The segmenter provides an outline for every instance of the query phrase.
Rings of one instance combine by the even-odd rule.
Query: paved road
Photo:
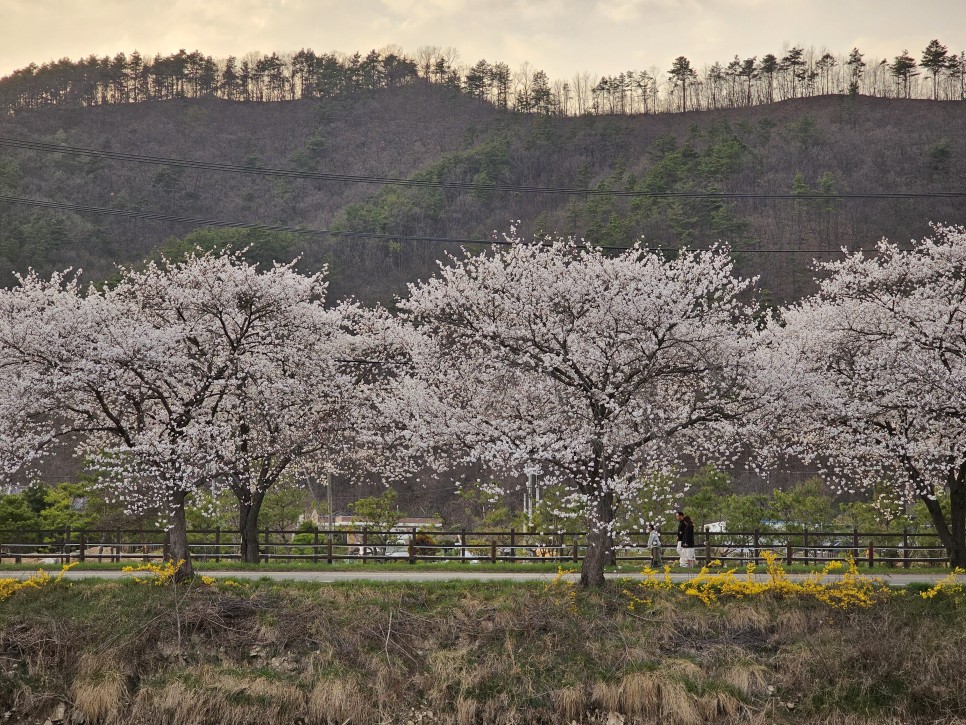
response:
[[[272,580],[285,581],[332,583],[358,581],[401,582],[481,581],[550,582],[558,576],[554,573],[472,572],[392,572],[380,571],[364,572],[328,571],[314,571],[205,571],[200,573],[209,576],[242,580],[267,578]],[[912,573],[875,575],[889,585],[901,586],[913,583],[924,583],[931,584],[946,577],[946,574]],[[87,571],[69,570],[64,577],[73,580],[88,579],[122,579],[136,575],[119,571]],[[606,573],[606,579],[642,579],[641,573]],[[695,574],[683,573],[672,573],[671,577],[673,582],[682,582],[692,578]],[[0,576],[23,578],[31,577],[32,571],[18,572],[2,572]],[[579,573],[567,573],[563,578],[568,581],[579,581]],[[787,575],[793,581],[801,580],[808,575],[791,573]],[[833,581],[841,577],[837,575],[828,575],[826,581]],[[768,579],[766,574],[759,574],[755,577],[760,580]]]

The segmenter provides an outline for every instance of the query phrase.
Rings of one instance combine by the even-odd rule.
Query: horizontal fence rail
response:
[[[385,531],[363,528],[278,530],[262,529],[257,534],[260,561],[295,561],[328,564],[340,561],[467,562],[580,562],[587,548],[586,533],[447,530],[422,531],[415,529]],[[916,533],[863,533],[855,530],[831,532],[810,531],[792,532],[696,532],[695,553],[698,563],[761,564],[767,551],[787,564],[819,564],[851,560],[872,566],[878,563],[891,566],[944,565],[949,561],[937,535]],[[0,530],[0,563],[39,561],[44,563],[157,561],[168,557],[170,545],[168,533],[163,529],[64,530]],[[237,530],[215,528],[188,531],[189,548],[196,561],[240,561],[241,535]],[[654,553],[647,546],[647,534],[630,534],[616,540],[612,564],[652,563]],[[671,564],[678,554],[674,534],[661,534],[660,561]]]

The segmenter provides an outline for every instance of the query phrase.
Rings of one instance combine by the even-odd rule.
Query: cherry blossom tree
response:
[[[546,481],[564,485],[567,505],[579,504],[591,525],[581,577],[583,586],[599,586],[613,544],[617,509],[645,491],[665,511],[676,492],[648,487],[656,474],[669,473],[686,461],[723,456],[734,442],[732,422],[753,404],[741,381],[750,327],[750,310],[741,299],[752,283],[734,277],[727,251],[683,252],[670,261],[635,247],[614,257],[567,240],[526,243],[511,237],[512,245],[492,255],[468,256],[443,267],[437,277],[410,288],[410,297],[399,304],[402,315],[421,335],[412,351],[412,374],[403,393],[413,444],[456,457],[450,461],[482,462],[502,471],[539,471]]]
[[[0,371],[18,384],[10,389],[29,393],[20,411],[9,394],[0,401],[3,430],[0,451],[8,462],[27,462],[55,440],[73,436],[104,484],[131,510],[162,509],[169,517],[172,559],[186,561],[182,576],[191,576],[184,510],[186,500],[194,490],[229,488],[239,500],[243,559],[257,561],[257,517],[265,492],[295,465],[323,467],[333,455],[332,440],[355,429],[354,410],[364,398],[366,386],[356,379],[351,359],[361,345],[345,322],[355,314],[352,304],[325,310],[323,275],[303,276],[286,264],[261,271],[236,256],[201,255],[179,263],[150,264],[143,270],[126,270],[112,288],[81,290],[76,280],[57,275],[47,282],[31,274],[0,298]]]
[[[117,319],[107,305],[83,302],[77,275],[55,274],[48,282],[32,274],[20,279],[20,285],[14,289],[0,291],[0,467],[5,478],[23,471],[31,473],[44,456],[75,432],[75,420],[62,414],[57,403],[67,397],[62,394],[65,383],[54,389],[55,371],[66,372],[80,356],[80,351],[90,350],[95,343],[94,329],[102,322],[108,327],[119,329],[129,320]],[[89,371],[89,385],[105,387],[108,381],[97,381]]]
[[[829,274],[814,297],[787,308],[762,334],[761,363],[757,377],[774,408],[767,435],[776,449],[799,458],[820,461],[829,480],[848,493],[888,484],[898,500],[923,500],[953,566],[966,566],[966,230],[958,227],[935,227],[935,237],[916,242],[907,251],[883,239],[874,255],[853,254],[840,261],[817,265]],[[948,515],[940,502],[943,494],[949,497]]]

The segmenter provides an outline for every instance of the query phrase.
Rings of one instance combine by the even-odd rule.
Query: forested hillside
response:
[[[204,235],[204,244],[240,237],[258,259],[301,257],[306,269],[329,262],[335,295],[387,301],[411,280],[431,274],[443,251],[458,251],[459,244],[393,239],[393,235],[484,240],[518,220],[524,233],[574,234],[600,245],[627,245],[641,236],[651,246],[704,246],[724,239],[737,250],[742,273],[762,275],[762,285],[778,300],[809,290],[811,251],[869,246],[883,235],[900,241],[927,234],[929,221],[964,222],[966,198],[954,197],[834,199],[836,194],[943,193],[963,190],[966,108],[962,103],[844,96],[801,98],[766,105],[693,114],[549,116],[501,110],[435,83],[416,82],[326,99],[257,103],[206,98],[26,111],[0,119],[0,137],[147,156],[256,167],[246,173],[27,150],[0,144],[0,196],[186,217],[375,233],[389,238],[278,235],[224,230]],[[13,270],[82,267],[89,279],[108,277],[116,262],[134,263],[198,225],[27,206],[0,200],[0,267],[8,284]],[[425,186],[298,178],[304,172],[415,180]],[[667,192],[752,194],[738,199],[646,196]],[[589,194],[490,189],[486,185],[593,190]],[[759,195],[811,193],[821,198],[766,199]],[[258,173],[258,168],[293,170],[294,178]],[[445,186],[452,183],[477,185],[470,189]]]
[[[460,62],[458,49],[423,46],[410,56],[395,45],[365,53],[317,53],[309,47],[294,53],[250,53],[218,59],[197,50],[145,57],[138,52],[53,61],[25,66],[0,79],[0,113],[54,106],[69,107],[133,103],[156,100],[211,97],[252,102],[271,102],[339,96],[422,81],[436,84],[505,110],[555,115],[662,113],[744,107],[801,97],[836,94],[966,101],[966,51],[955,51],[934,38],[919,54],[905,49],[891,58],[872,58],[854,46],[848,54],[834,54],[823,48],[784,45],[781,52],[715,62],[699,67],[684,55],[675,58],[670,69],[626,70],[609,76],[580,71],[568,79],[551,79],[546,72],[525,62],[517,70],[500,61]]]

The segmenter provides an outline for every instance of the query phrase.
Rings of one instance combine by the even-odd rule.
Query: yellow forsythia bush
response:
[[[63,579],[64,573],[77,564],[64,565],[59,574],[55,577],[51,577],[47,571],[41,570],[27,579],[8,578],[0,578],[0,601],[5,600],[17,592],[27,589],[39,589],[54,584],[58,583]]]
[[[941,593],[952,596],[961,596],[966,594],[966,590],[963,584],[959,581],[959,577],[966,574],[966,570],[958,567],[946,577],[935,584],[927,590],[920,593],[920,596],[924,599],[932,599]]]
[[[145,573],[152,576],[146,577],[133,577],[132,580],[137,583],[153,586],[165,586],[173,581],[176,574],[183,564],[185,560],[180,560],[176,562],[166,561],[160,564],[154,563],[141,564],[136,567],[132,566],[123,567],[122,571],[130,573]],[[204,586],[213,586],[219,581],[213,576],[201,575],[198,579]],[[222,583],[228,586],[240,586],[235,580],[225,579]]]
[[[133,577],[133,581],[142,584],[158,586],[164,586],[173,581],[176,574],[181,567],[185,563],[183,559],[176,562],[168,560],[159,564],[155,563],[149,563],[141,564],[136,567],[132,566],[126,566],[122,568],[122,572],[133,573],[145,573],[153,575],[147,578],[141,577]]]
[[[696,576],[678,584],[671,581],[670,568],[666,566],[662,574],[649,568],[643,569],[644,578],[633,591],[626,591],[631,600],[629,608],[651,604],[653,592],[677,588],[687,596],[696,597],[710,607],[723,599],[737,599],[769,594],[786,597],[809,597],[835,608],[869,607],[878,600],[888,595],[889,589],[880,579],[861,576],[853,560],[845,568],[841,562],[830,562],[819,572],[813,572],[800,581],[790,580],[774,553],[765,551],[762,555],[766,562],[766,578],[756,578],[756,565],[750,564],[744,569],[744,576],[739,576],[736,569],[713,571],[708,567],[702,568]],[[844,572],[838,580],[827,580],[827,575],[844,568]]]

